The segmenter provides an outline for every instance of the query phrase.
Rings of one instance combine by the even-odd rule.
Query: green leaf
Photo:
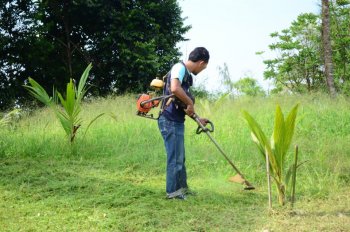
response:
[[[30,93],[31,94],[37,99],[41,102],[48,106],[52,106],[52,100],[47,93],[43,87],[33,79],[31,78],[28,79],[31,86],[27,85],[24,85],[24,86]]]
[[[258,124],[247,111],[242,111],[243,116],[251,130],[251,135],[254,142],[256,144],[263,155],[264,160],[265,158],[265,147],[268,146],[269,146],[267,139],[265,135]]]
[[[90,63],[84,71],[80,79],[78,86],[77,93],[76,93],[78,101],[80,102],[82,98],[85,94],[87,90],[86,87],[86,82],[89,75],[89,73],[92,68],[92,64]]]
[[[87,127],[85,131],[84,136],[84,138],[86,134],[91,125],[99,118],[105,114],[106,113],[102,113],[98,115],[93,119],[91,120]]]
[[[259,125],[248,112],[244,111],[242,111],[244,117],[250,128],[253,135],[254,135],[253,140],[258,146],[258,147],[264,158],[265,159],[266,152],[267,152],[270,162],[270,166],[274,173],[278,173],[277,167],[276,160],[274,156],[269,142],[266,136],[261,129]]]
[[[278,176],[281,176],[281,172],[283,167],[283,151],[285,150],[284,143],[285,124],[284,120],[284,116],[279,105],[278,104],[276,108],[274,129],[271,141],[271,145],[274,152],[273,153],[275,157],[277,166],[278,174]]]
[[[289,168],[287,172],[286,173],[285,177],[285,181],[287,188],[288,191],[288,187],[289,185],[290,179],[292,176],[294,168],[294,164],[292,164]]]
[[[58,100],[59,98],[61,105],[62,103],[63,108],[66,109],[67,108],[67,104],[66,101],[61,94],[57,91],[56,93],[58,97]]]
[[[61,111],[57,110],[56,113],[56,115],[60,122],[62,126],[65,131],[67,136],[68,136],[72,133],[73,125],[70,120],[68,115]]]
[[[283,155],[285,156],[286,153],[289,148],[294,134],[296,118],[299,104],[296,104],[288,115],[285,124],[285,139],[284,137],[285,143],[284,141],[285,150]]]
[[[75,90],[74,86],[73,81],[71,78],[70,81],[67,85],[66,92],[66,100],[65,109],[70,116],[72,116],[74,111],[74,109],[76,106],[76,97]]]

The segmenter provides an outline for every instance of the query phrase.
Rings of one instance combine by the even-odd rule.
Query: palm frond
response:
[[[80,79],[78,86],[77,93],[76,93],[78,101],[80,101],[83,97],[85,94],[87,90],[86,84],[89,73],[92,67],[92,66],[91,62],[84,71]]]
[[[284,157],[286,153],[289,148],[294,134],[296,119],[299,104],[298,104],[294,106],[290,113],[289,113],[285,122],[285,127],[284,150]]]
[[[281,172],[283,168],[283,155],[284,147],[285,127],[284,116],[281,109],[279,105],[277,105],[276,110],[275,117],[275,121],[273,134],[271,140],[271,144],[276,161],[278,173],[277,172],[278,176],[281,176]]]
[[[253,140],[253,142],[255,138],[255,142],[259,147],[260,152],[261,151],[265,151],[261,154],[268,154],[271,165],[271,169],[275,172],[278,173],[276,161],[275,157],[274,157],[272,149],[269,141],[259,125],[255,120],[248,112],[244,111],[242,111],[244,117],[250,128],[252,133],[255,137]],[[264,155],[264,159],[265,159],[265,155]],[[258,140],[259,144],[257,142]]]
[[[76,95],[74,86],[73,81],[71,78],[70,81],[67,85],[66,92],[66,101],[65,110],[69,113],[67,114],[72,115],[76,106]]]
[[[31,86],[27,85],[24,85],[24,86],[30,93],[32,95],[41,102],[48,106],[52,106],[52,98],[50,97],[49,96],[43,87],[37,82],[34,79],[30,78],[28,79]]]
[[[68,137],[71,133],[73,126],[73,125],[69,117],[66,113],[59,110],[57,110],[56,113],[56,115],[60,122],[63,128],[66,133],[66,134]]]

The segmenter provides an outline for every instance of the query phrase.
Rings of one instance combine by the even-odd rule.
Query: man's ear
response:
[[[206,67],[208,64],[208,62],[202,61],[200,61],[200,66],[206,68]]]
[[[197,61],[200,63],[197,63],[201,66],[206,62],[199,60],[201,61]]]

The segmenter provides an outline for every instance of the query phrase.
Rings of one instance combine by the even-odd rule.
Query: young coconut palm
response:
[[[278,191],[278,198],[281,205],[285,205],[285,200],[286,190],[289,180],[291,176],[291,170],[293,170],[294,164],[290,167],[289,171],[285,175],[285,166],[286,155],[290,146],[292,138],[294,133],[295,123],[298,108],[298,104],[293,107],[293,108],[289,114],[286,119],[285,119],[283,114],[279,105],[277,105],[275,118],[275,122],[273,134],[270,141],[269,141],[259,125],[249,113],[243,110],[243,115],[251,130],[251,135],[253,140],[257,146],[260,152],[263,156],[264,161],[266,162],[265,156],[267,155],[269,161],[270,173],[274,180]]]
[[[56,116],[59,120],[68,137],[70,142],[73,143],[77,132],[81,125],[82,119],[80,116],[81,108],[81,102],[87,90],[86,86],[86,82],[90,71],[93,65],[89,64],[82,75],[77,88],[75,86],[71,78],[70,81],[67,85],[66,92],[66,99],[57,91],[54,90],[53,97],[50,97],[42,86],[33,79],[29,77],[29,82],[31,86],[24,86],[33,96],[53,110]],[[104,114],[100,114],[91,121],[88,126],[86,130],[87,131],[91,124],[98,118]],[[62,106],[61,108],[58,103],[58,99]]]

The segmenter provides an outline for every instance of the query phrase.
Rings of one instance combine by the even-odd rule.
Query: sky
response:
[[[190,25],[193,27],[183,36],[189,40],[178,44],[180,51],[183,55],[181,59],[185,61],[188,57],[189,53],[196,47],[202,46],[208,48],[210,55],[210,59],[207,69],[202,72],[195,77],[195,87],[203,83],[209,91],[215,91],[220,90],[220,81],[218,67],[222,67],[226,62],[232,81],[237,81],[241,78],[248,76],[258,80],[258,83],[266,90],[272,89],[273,85],[268,81],[264,81],[263,74],[265,67],[262,60],[276,56],[267,48],[273,41],[270,35],[273,32],[279,32],[290,27],[291,23],[297,19],[298,15],[305,13],[320,13],[320,0],[209,0],[179,0],[179,4],[182,10],[182,17],[186,18],[185,25]],[[255,54],[259,51],[266,51],[261,57]]]

